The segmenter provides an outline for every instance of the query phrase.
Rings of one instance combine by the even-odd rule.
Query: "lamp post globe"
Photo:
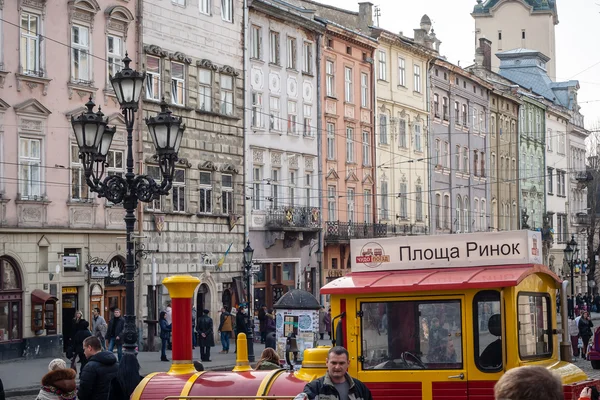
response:
[[[126,175],[110,175],[103,179],[107,157],[116,129],[107,126],[108,120],[100,110],[94,112],[95,105],[91,97],[86,104],[87,110],[79,116],[70,118],[79,149],[79,156],[82,161],[87,183],[90,190],[116,204],[122,203],[125,210],[126,244],[125,284],[126,288],[125,330],[122,338],[126,354],[135,354],[138,340],[135,311],[134,277],[135,267],[133,234],[136,220],[135,212],[140,201],[149,202],[161,195],[168,194],[172,184],[175,164],[178,159],[178,152],[185,128],[180,118],[171,115],[164,100],[161,106],[161,113],[146,120],[156,148],[156,158],[161,168],[162,178],[160,185],[152,178],[146,175],[135,175],[133,155],[133,128],[145,77],[145,72],[139,72],[130,68],[131,59],[127,55],[123,60],[124,68],[111,77],[110,80],[124,117],[127,137]]]

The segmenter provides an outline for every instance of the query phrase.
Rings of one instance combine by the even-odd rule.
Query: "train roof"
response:
[[[365,294],[395,292],[409,292],[492,288],[509,287],[516,286],[527,277],[534,274],[541,273],[548,275],[556,282],[560,282],[559,278],[544,265],[536,264],[518,264],[514,265],[484,266],[435,269],[384,271],[350,273],[343,277],[333,280],[321,288],[321,294],[329,295],[342,294]]]

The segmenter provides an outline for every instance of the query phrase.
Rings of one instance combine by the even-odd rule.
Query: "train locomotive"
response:
[[[563,307],[562,326],[566,326],[566,283],[562,281],[542,263],[537,244],[542,242],[539,232],[522,231],[423,237],[401,237],[351,241],[352,272],[323,286],[320,293],[330,297],[335,342],[347,348],[350,355],[350,375],[363,381],[370,389],[375,400],[409,398],[414,399],[493,400],[493,386],[506,370],[525,365],[542,365],[558,374],[562,378],[565,400],[575,400],[585,386],[600,386],[599,380],[591,379],[577,366],[564,360],[569,358],[570,346],[566,330],[559,330],[555,308],[557,291],[562,290]],[[191,316],[192,298],[199,279],[189,276],[172,276],[163,281],[171,296],[173,313],[173,360],[169,372],[152,373],[145,377],[131,398],[149,400],[198,398],[207,399],[291,399],[302,391],[306,383],[325,374],[328,345],[305,350],[301,367],[266,371],[253,370],[248,361],[245,334],[238,337],[236,367],[231,371],[195,371],[192,359]]]

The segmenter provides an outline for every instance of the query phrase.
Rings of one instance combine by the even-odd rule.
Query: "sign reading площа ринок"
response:
[[[427,268],[438,268],[525,264],[542,264],[541,236],[539,232],[521,230],[505,232],[426,236],[402,236],[390,238],[351,240],[352,272],[420,269]]]

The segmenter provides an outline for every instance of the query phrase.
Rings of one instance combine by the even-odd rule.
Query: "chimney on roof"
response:
[[[373,27],[373,4],[369,2],[359,2],[359,30],[364,33],[368,33],[372,25]]]
[[[491,60],[492,50],[491,41],[485,38],[486,37],[481,37],[479,40],[479,47],[481,50],[483,54],[483,58],[482,63],[483,67],[488,70],[491,70]]]

